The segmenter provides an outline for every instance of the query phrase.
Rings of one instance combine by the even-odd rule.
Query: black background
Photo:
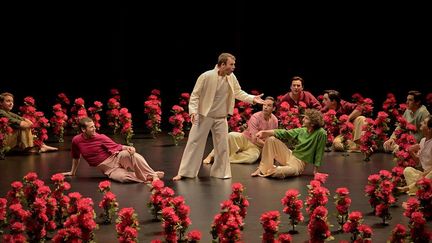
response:
[[[121,91],[122,105],[132,110],[136,128],[144,125],[143,103],[153,88],[161,89],[164,115],[168,115],[170,107],[176,103],[181,92],[191,92],[199,73],[213,68],[220,52],[231,52],[237,57],[236,74],[244,91],[256,89],[268,95],[276,96],[288,92],[290,84],[289,79],[296,74],[305,78],[305,88],[317,96],[325,89],[338,89],[347,100],[356,91],[376,101],[376,107],[381,105],[387,92],[396,93],[399,102],[404,102],[407,90],[417,89],[425,93],[431,92],[431,18],[425,6],[413,5],[360,6],[351,4],[334,6],[313,4],[302,6],[274,1],[267,1],[254,4],[245,1],[197,2],[174,2],[160,1],[134,6],[109,5],[27,6],[3,7],[1,16],[1,53],[0,92],[8,91],[16,94],[16,106],[22,105],[22,98],[29,95],[35,97],[39,108],[49,117],[58,92],[65,92],[72,100],[82,96],[88,103],[98,100],[106,104],[110,88],[117,88]]]

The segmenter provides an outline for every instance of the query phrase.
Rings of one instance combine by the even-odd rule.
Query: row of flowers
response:
[[[81,117],[89,115],[94,121],[98,130],[101,126],[101,120],[102,102],[96,101],[86,110],[84,100],[80,98],[75,99],[72,105],[66,94],[60,92],[57,96],[57,102],[53,107],[54,116],[47,120],[42,112],[36,111],[35,100],[31,97],[26,97],[20,110],[23,115],[34,121],[33,131],[37,138],[34,143],[41,144],[47,139],[47,128],[51,126],[60,143],[63,141],[63,136],[66,127],[70,127],[79,133],[78,122]],[[364,98],[357,93],[352,96],[352,102],[356,102],[363,114],[368,117],[361,141],[361,150],[365,155],[365,160],[369,159],[370,155],[381,148],[384,141],[388,138],[395,127],[404,123],[402,115],[406,108],[405,104],[397,104],[395,96],[389,93],[382,106],[382,110],[377,113],[376,119],[372,119],[373,101],[369,98]],[[107,125],[112,129],[114,134],[121,133],[125,138],[126,143],[130,145],[133,135],[132,116],[126,107],[121,107],[119,90],[111,89],[106,112]],[[189,93],[181,93],[178,103],[171,108],[172,114],[167,121],[173,126],[169,133],[172,137],[175,145],[182,141],[191,126],[188,110]],[[162,115],[162,101],[159,89],[153,89],[144,104],[144,114],[148,115],[145,125],[155,139],[161,131]],[[336,117],[336,112],[331,110],[324,114],[325,127],[328,132],[328,146],[336,136],[341,135],[347,149],[347,142],[351,137],[353,125],[347,121],[347,116]],[[278,97],[276,116],[279,120],[280,127],[288,129],[301,127],[301,117],[307,105],[300,102],[298,107],[291,107],[285,102],[279,101],[283,96]],[[247,122],[254,111],[254,107],[250,104],[240,101],[236,101],[233,115],[229,117],[228,122],[230,131],[242,132],[247,126]],[[408,125],[402,132],[411,132],[414,128]],[[250,94],[260,94],[255,89]],[[432,93],[427,96],[432,97]]]
[[[39,179],[36,173],[30,172],[22,180],[13,182],[5,198],[0,198],[0,233],[4,242],[42,242],[48,239],[48,235],[53,234],[52,242],[92,242],[95,238],[95,232],[98,228],[92,199],[84,197],[78,192],[65,193],[72,188],[61,173],[51,176],[52,189]],[[307,226],[310,242],[322,242],[333,239],[329,224],[327,205],[330,192],[324,185],[328,176],[318,172],[308,186],[308,193],[304,203],[296,189],[288,189],[281,201],[283,208],[282,212],[288,215],[292,231],[279,234],[281,216],[279,211],[270,211],[262,213],[260,220],[263,229],[262,242],[292,242],[292,234],[297,234],[296,225],[305,220],[302,210],[304,205],[309,219]],[[162,180],[154,180],[151,185],[151,194],[147,205],[156,220],[161,221],[164,234],[164,242],[198,242],[201,238],[201,232],[194,230],[187,232],[192,222],[189,217],[190,209],[182,196],[175,196],[174,190],[165,186]],[[234,183],[228,200],[221,203],[220,212],[214,217],[210,232],[214,242],[242,242],[242,232],[245,227],[244,221],[249,205],[244,186],[239,183]],[[432,181],[425,178],[417,182],[418,188],[417,197],[408,199],[404,215],[409,218],[408,231],[404,225],[399,224],[394,227],[389,242],[403,242],[407,239],[418,242],[432,237],[426,226],[426,219],[431,219],[432,191]],[[115,219],[115,228],[119,242],[138,242],[139,222],[134,208],[120,208],[115,195],[111,190],[110,181],[101,181],[98,189],[104,195],[98,205],[102,212],[98,216],[102,223],[109,224]],[[348,188],[337,188],[334,198],[336,207],[339,231],[351,234],[350,242],[371,242],[373,232],[370,226],[363,224],[363,214],[358,211],[350,211],[351,201]],[[371,175],[365,190],[377,216],[383,218],[383,223],[391,218],[389,206],[395,202],[389,171],[380,171],[379,175]],[[159,238],[151,242],[163,242]]]

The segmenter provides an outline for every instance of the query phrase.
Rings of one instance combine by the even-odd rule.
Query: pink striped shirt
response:
[[[262,111],[253,114],[249,120],[247,129],[242,133],[248,140],[257,145],[256,140],[255,134],[260,131],[263,130],[270,130],[277,129],[278,127],[278,121],[275,115],[271,114],[271,116],[269,120],[265,120],[264,115]]]

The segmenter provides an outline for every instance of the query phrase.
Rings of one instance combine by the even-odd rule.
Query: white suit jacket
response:
[[[189,104],[189,114],[193,114],[196,113],[201,115],[206,116],[210,110],[215,96],[217,86],[218,72],[217,66],[215,69],[207,71],[200,75],[197,80],[193,90],[190,97]],[[236,77],[233,73],[227,76],[227,77],[230,88],[228,94],[228,114],[232,115],[235,103],[235,98],[245,102],[252,103],[255,96],[249,94],[242,90]]]

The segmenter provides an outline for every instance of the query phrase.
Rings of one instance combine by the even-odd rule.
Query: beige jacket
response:
[[[190,97],[189,104],[189,114],[198,114],[206,116],[210,110],[213,103],[214,98],[216,91],[217,86],[218,70],[217,66],[215,69],[207,71],[200,75],[197,80],[193,90]],[[228,114],[233,114],[235,99],[238,99],[245,102],[252,103],[255,96],[249,94],[242,90],[236,77],[233,73],[227,76],[230,88],[230,92],[228,94]]]

